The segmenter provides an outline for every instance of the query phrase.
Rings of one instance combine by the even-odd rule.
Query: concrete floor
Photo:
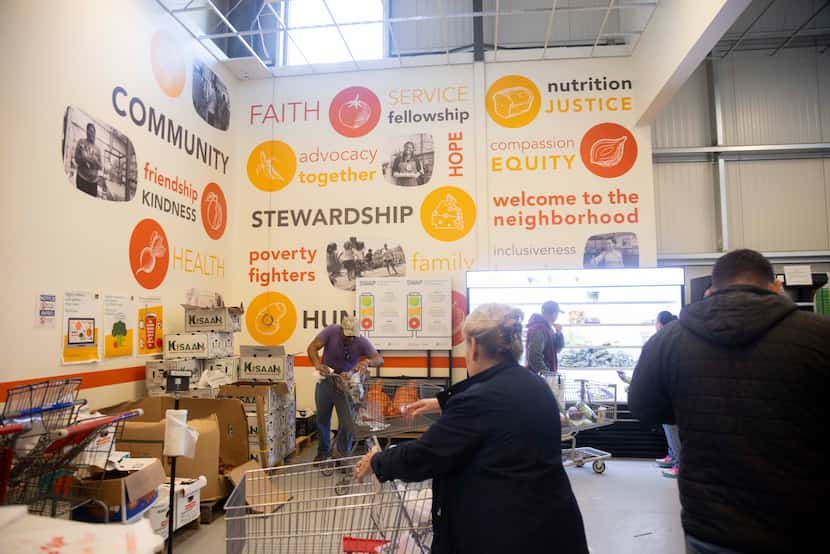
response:
[[[582,468],[568,468],[568,473],[584,518],[591,554],[683,554],[684,548],[676,481],[662,476],[660,471],[651,460],[612,459],[607,462],[605,474],[595,474],[588,465]],[[177,532],[174,549],[177,554],[220,554],[225,552],[225,525],[222,517],[196,531],[184,529]],[[303,462],[314,455],[314,448],[305,448],[297,462]]]

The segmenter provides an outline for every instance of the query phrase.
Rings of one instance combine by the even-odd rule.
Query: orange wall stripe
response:
[[[9,389],[17,386],[41,382],[50,379],[82,378],[80,389],[84,389],[121,384],[145,380],[145,366],[135,366],[126,368],[76,373],[14,381],[0,382],[0,402],[5,402]],[[400,368],[427,369],[427,357],[419,356],[402,356],[396,357],[384,356],[384,368]],[[433,356],[431,363],[433,369],[447,369],[449,356]],[[294,364],[299,367],[311,367],[311,362],[307,356],[297,356]],[[453,368],[465,368],[466,364],[464,357],[457,357],[453,356]]]
[[[426,369],[427,365],[427,358],[423,356],[384,356],[384,368],[419,368]],[[431,361],[432,368],[437,369],[446,369],[448,366],[448,356],[432,356]],[[297,356],[294,361],[296,367],[311,367],[312,365],[307,356]],[[454,356],[452,359],[453,368],[462,368],[466,367],[465,357]]]
[[[94,388],[111,385],[122,384],[137,381],[144,381],[146,373],[144,365],[126,368],[69,374],[16,381],[0,382],[0,401],[6,401],[8,389],[22,385],[36,383],[51,379],[82,378],[80,389]]]

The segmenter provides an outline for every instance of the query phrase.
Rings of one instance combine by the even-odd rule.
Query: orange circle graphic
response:
[[[169,32],[161,30],[156,32],[151,39],[151,63],[153,75],[162,91],[169,97],[178,97],[184,89],[186,77],[186,68],[181,46]]]
[[[246,312],[246,323],[247,329],[252,338],[262,345],[273,346],[282,344],[291,337],[296,327],[297,321],[297,313],[293,302],[286,296],[277,292],[266,292],[259,295],[250,303]]]
[[[221,189],[218,184],[211,182],[206,185],[202,193],[201,204],[201,215],[203,226],[207,234],[211,239],[216,240],[222,237],[226,229],[228,209],[225,197]]]
[[[520,128],[532,122],[538,114],[541,106],[541,95],[537,86],[528,78],[518,75],[508,75],[498,79],[490,85],[485,96],[486,110],[491,119],[501,126],[509,128]]]
[[[297,158],[292,148],[284,142],[277,140],[272,140],[261,143],[252,150],[247,161],[247,172],[249,180],[256,188],[268,192],[278,191],[288,185],[292,180],[295,174],[297,166]]]
[[[353,86],[340,91],[333,99],[330,105],[329,114],[330,122],[335,131],[344,136],[352,138],[364,136],[373,130],[378,123],[381,113],[381,107],[379,99],[370,89],[360,86]]]
[[[169,251],[170,247],[165,232],[159,223],[153,219],[148,218],[140,221],[135,227],[130,238],[129,249],[129,256],[132,275],[141,286],[147,289],[155,289],[163,282],[168,271],[169,263]]]
[[[474,200],[466,191],[457,187],[445,186],[434,190],[422,201],[420,213],[422,226],[429,235],[438,240],[448,242],[459,240],[468,234],[472,229],[476,220],[476,208]]]
[[[636,161],[638,149],[636,140],[630,131],[621,125],[614,123],[601,123],[588,130],[582,138],[580,146],[580,154],[584,165],[591,173],[604,178],[614,178],[619,177],[629,171]]]

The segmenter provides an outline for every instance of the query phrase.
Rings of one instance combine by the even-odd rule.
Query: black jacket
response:
[[[587,548],[581,514],[561,462],[559,415],[555,398],[540,377],[513,362],[495,366],[460,383],[441,394],[442,415],[419,439],[382,452],[372,459],[373,470],[380,480],[398,479],[416,481],[433,478],[433,554],[479,554],[517,552],[524,554],[586,554]]]
[[[646,423],[678,423],[682,448],[679,483],[684,531],[701,540],[745,552],[794,552],[799,544],[823,530],[823,514],[830,496],[827,464],[828,458],[828,385],[830,381],[830,318],[800,311],[788,298],[757,288],[740,286],[726,289],[682,309],[678,322],[670,323],[649,340],[644,347],[629,390],[629,405],[633,414]]]

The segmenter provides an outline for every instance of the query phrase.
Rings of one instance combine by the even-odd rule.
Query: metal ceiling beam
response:
[[[281,30],[285,31],[286,35],[306,63],[310,68],[313,74],[315,71],[314,66],[310,62],[289,31],[281,15],[274,9],[273,5],[271,2],[263,4],[267,6],[279,23]]]
[[[736,49],[755,25],[759,20],[770,8],[777,0],[771,0],[767,5],[751,23],[750,23],[737,40],[732,46],[722,57],[723,58],[727,57],[731,53]]]
[[[500,14],[499,16],[500,8],[500,0],[496,0],[496,13],[494,21],[494,42],[493,46],[494,60],[495,62],[497,60],[498,50],[499,28],[499,24]]]
[[[322,0],[324,6],[330,17],[334,23],[337,31],[356,69],[360,69],[359,65],[352,52],[349,47],[341,28],[339,24],[336,20],[326,0]]]
[[[234,26],[221,12],[215,4],[213,0],[205,0],[211,7],[217,15],[232,32],[236,33],[236,36],[239,40],[251,54],[254,58],[258,60],[263,67],[267,69],[269,66],[265,62],[255,51],[247,41],[243,37],[238,34],[238,30]]]
[[[551,32],[552,32],[555,13],[557,5],[557,0],[553,0],[550,11],[545,37],[544,43],[543,50],[541,57],[543,59],[545,58],[548,47]]]
[[[441,22],[443,39],[447,61],[448,66],[449,64],[449,45],[447,25],[447,19],[445,16],[445,7],[444,5],[446,0],[437,0],[438,5],[440,14],[442,17]]]
[[[594,42],[593,47],[591,53],[591,57],[593,57],[596,48],[601,38],[607,23],[607,21],[616,1],[617,0],[610,0],[601,25],[596,38]]]
[[[779,46],[769,55],[772,56],[776,55],[779,51],[787,46],[795,37],[798,33],[802,30],[826,8],[830,5],[830,0],[828,0],[817,10],[803,23]]]
[[[482,0],[473,0],[473,6],[474,14],[479,14],[473,16],[473,33],[474,61],[484,61],[483,38],[483,18],[481,14],[483,10]]]

